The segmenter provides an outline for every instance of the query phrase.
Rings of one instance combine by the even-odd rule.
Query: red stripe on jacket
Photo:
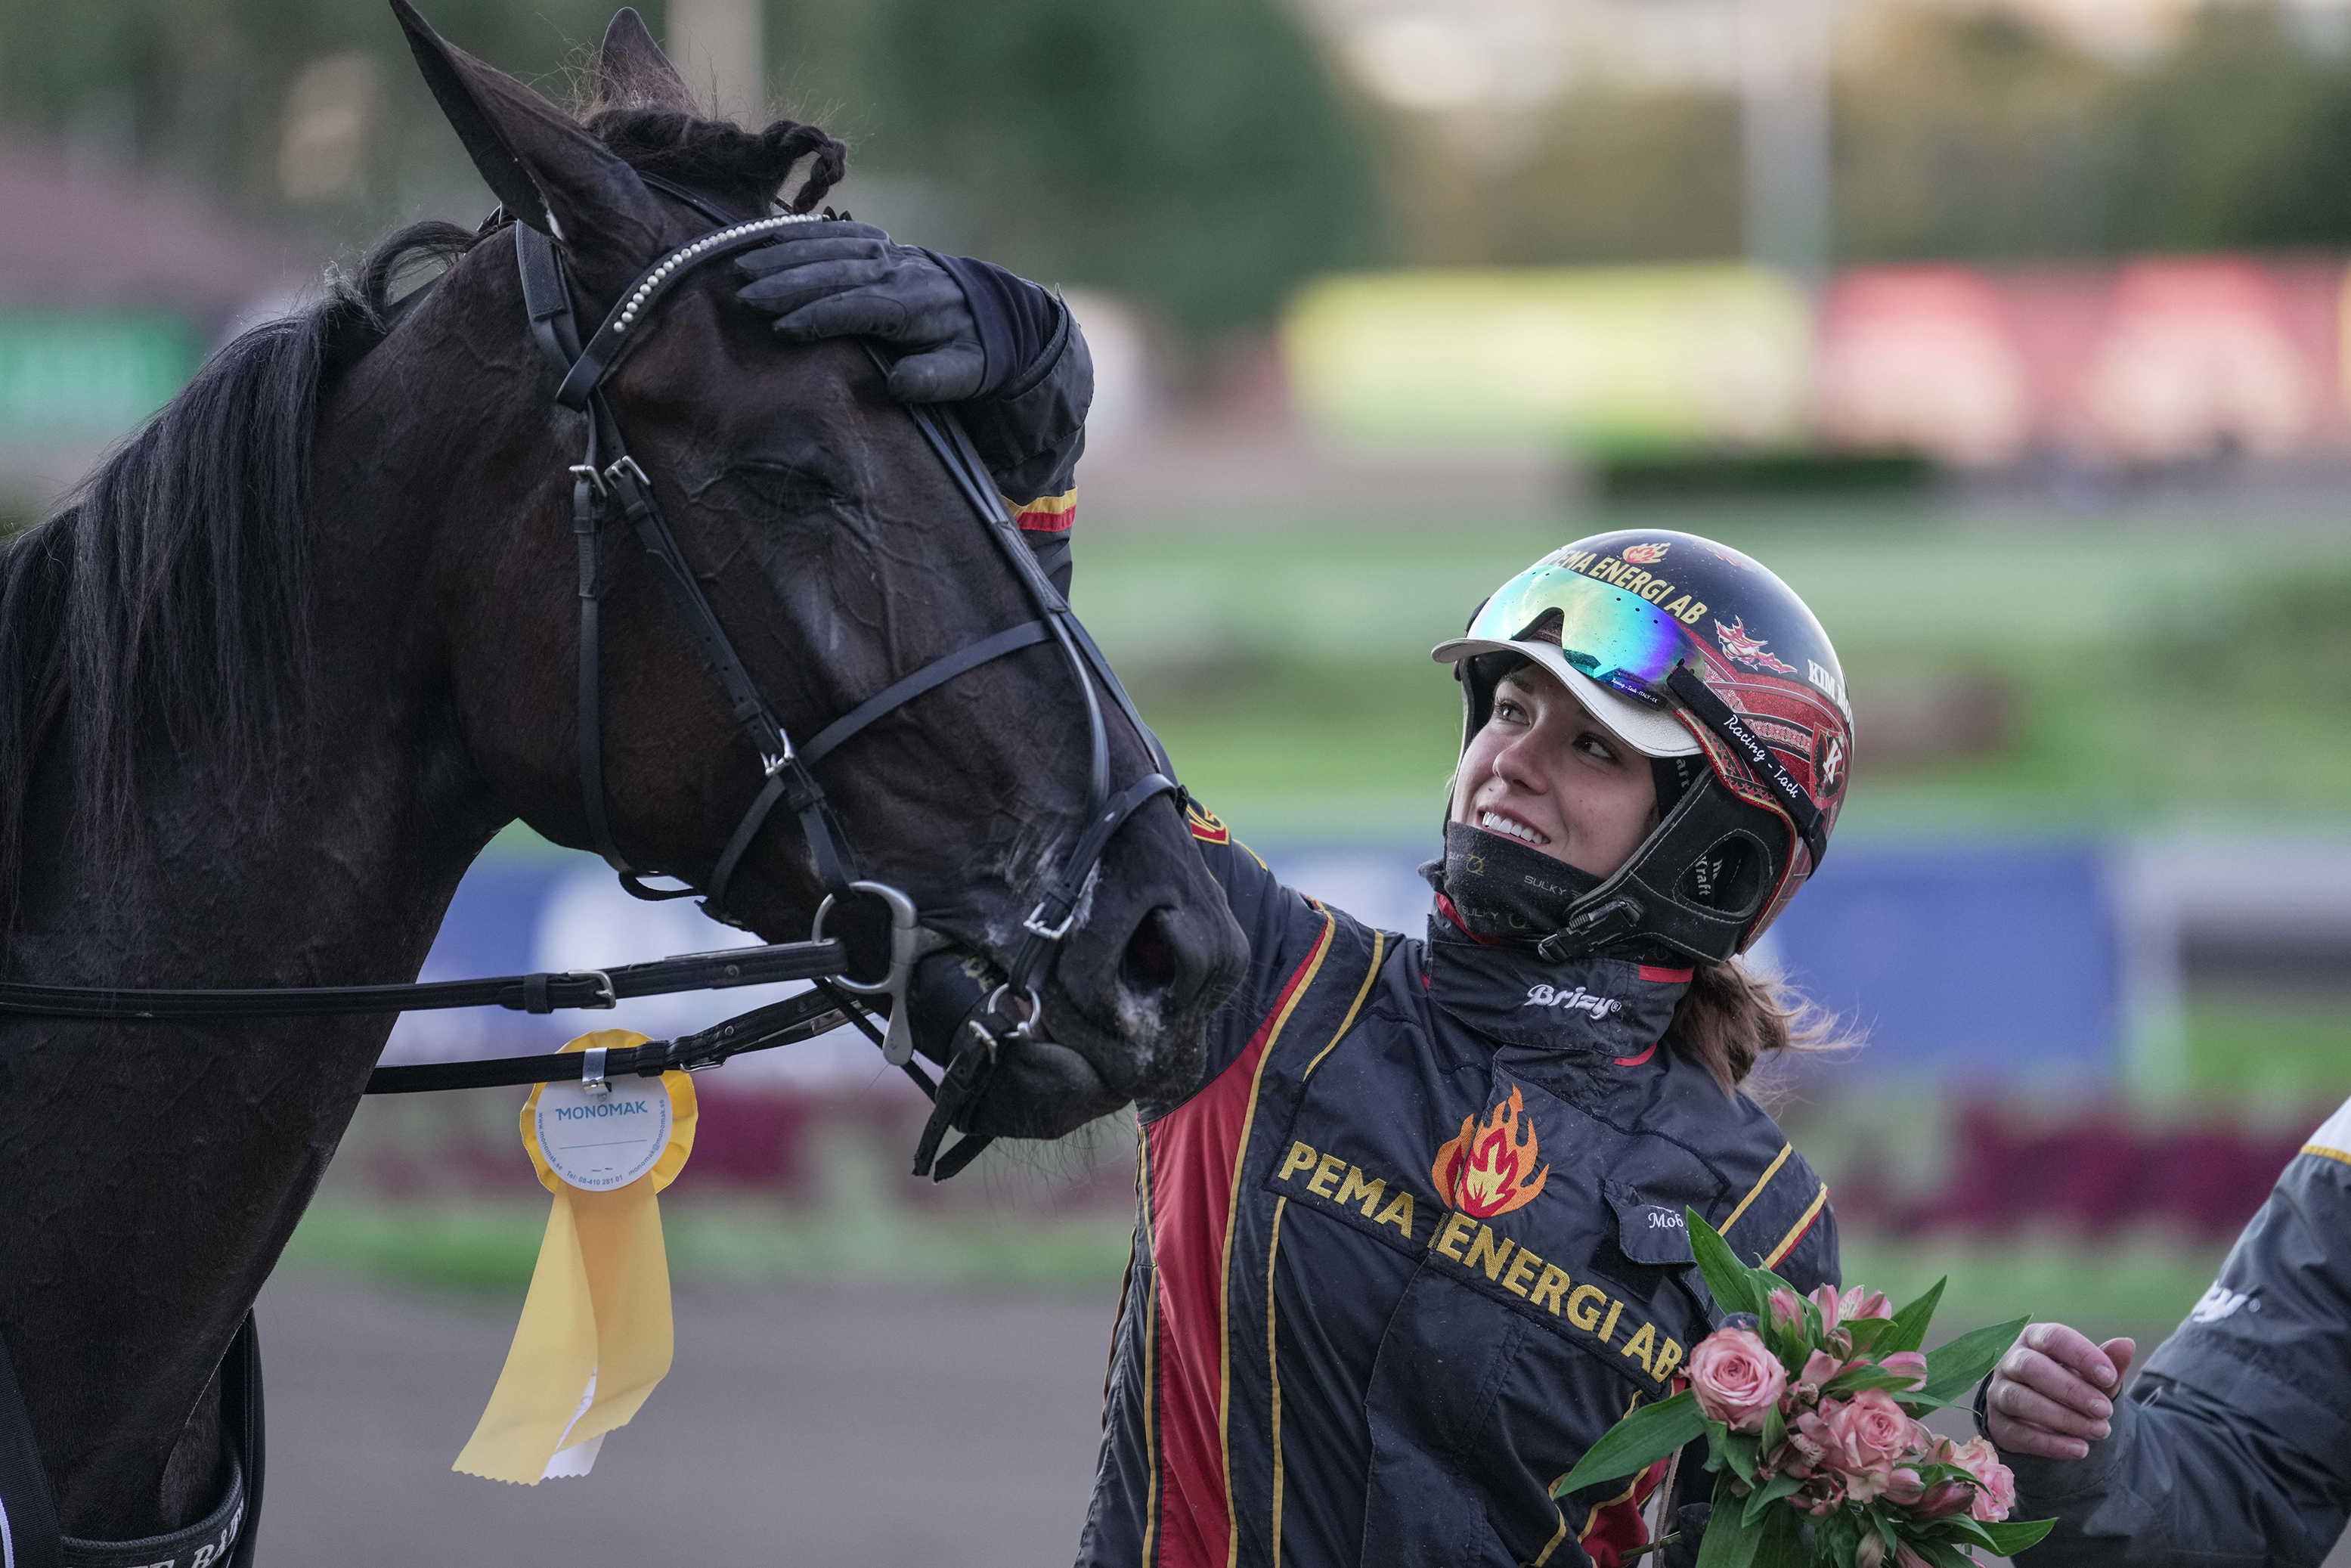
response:
[[[1182,1105],[1144,1126],[1152,1178],[1150,1211],[1158,1312],[1155,1366],[1161,1479],[1156,1568],[1225,1568],[1232,1537],[1223,1442],[1225,1370],[1223,1352],[1226,1249],[1235,1174],[1260,1061],[1272,1036],[1329,944],[1332,928],[1327,922],[1321,938],[1293,973],[1247,1047],[1215,1080]]]

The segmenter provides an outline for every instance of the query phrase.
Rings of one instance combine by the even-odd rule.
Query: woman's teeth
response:
[[[1482,829],[1511,837],[1538,847],[1549,844],[1550,840],[1527,826],[1491,811],[1485,811],[1481,816],[1479,824]]]

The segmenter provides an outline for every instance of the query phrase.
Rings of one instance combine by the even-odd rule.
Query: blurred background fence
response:
[[[1867,1041],[1779,1074],[1770,1092],[1833,1186],[1855,1275],[1896,1290],[1951,1269],[1959,1317],[2022,1310],[2143,1334],[2177,1322],[2299,1140],[2351,1083],[2351,10],[2342,0],[1214,0],[1146,7],[1109,0],[656,0],[644,7],[692,78],[738,113],[778,103],[852,139],[840,204],[918,244],[978,252],[1068,288],[1099,368],[1075,596],[1194,788],[1297,884],[1386,925],[1416,929],[1459,719],[1453,685],[1426,653],[1511,570],[1579,532],[1646,524],[1701,530],[1761,557],[1808,598],[1840,646],[1859,721],[1855,780],[1835,852],[1759,954]],[[32,521],[233,332],[277,312],[392,224],[488,208],[377,0],[0,0],[0,520]],[[1125,1265],[1133,1126],[1117,1117],[1060,1146],[1004,1149],[946,1188],[902,1177],[920,1103],[852,1037],[707,1077],[700,1147],[668,1209],[681,1279],[1108,1289]],[[545,1209],[514,1141],[514,1093],[370,1103],[287,1259],[290,1270],[518,1295]],[[426,977],[649,957],[739,939],[689,911],[629,901],[593,863],[512,830],[461,888]],[[562,94],[608,0],[434,0],[429,16],[459,43]],[[563,1026],[441,1016],[402,1021],[392,1061],[544,1048]],[[709,998],[632,1004],[616,1020],[660,1036],[708,1021]]]

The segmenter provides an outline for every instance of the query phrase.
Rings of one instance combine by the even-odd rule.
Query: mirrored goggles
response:
[[[1555,612],[1559,617],[1557,641],[1568,663],[1597,683],[1657,709],[1667,707],[1663,683],[1688,648],[1687,630],[1672,615],[1640,596],[1555,564],[1537,564],[1505,584],[1480,609],[1465,635],[1468,639],[1496,642],[1552,641],[1548,629],[1538,626]]]

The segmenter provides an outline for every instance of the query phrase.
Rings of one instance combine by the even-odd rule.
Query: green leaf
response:
[[[2053,1530],[2057,1521],[2054,1518],[2034,1521],[2012,1521],[1980,1525],[1982,1531],[1990,1540],[1992,1551],[2004,1557],[2012,1557],[2036,1544]]]
[[[1846,1510],[1838,1510],[1814,1522],[1815,1538],[1820,1550],[1835,1568],[1856,1568],[1859,1539],[1863,1526],[1856,1515]]]
[[[1740,1478],[1750,1485],[1755,1484],[1759,1454],[1758,1440],[1754,1435],[1731,1432],[1721,1445]]]
[[[2014,1342],[2030,1319],[2022,1318],[1969,1333],[1928,1354],[1928,1379],[1921,1393],[1930,1397],[1954,1401],[1988,1374]]]
[[[1964,1513],[1932,1522],[1931,1528],[1944,1531],[1949,1536],[1970,1545],[1980,1545],[1990,1549],[1994,1543],[1982,1524]]]
[[[1891,1320],[1876,1318],[1844,1319],[1841,1324],[1850,1335],[1856,1351],[1883,1354],[1894,1347],[1885,1345],[1884,1342],[1895,1326]]]
[[[1864,1366],[1840,1374],[1823,1387],[1823,1396],[1845,1396],[1873,1389],[1901,1391],[1910,1389],[1915,1380],[1912,1376],[1888,1373],[1871,1367]]]
[[[1934,1312],[1948,1281],[1948,1277],[1938,1281],[1925,1294],[1898,1310],[1891,1321],[1893,1328],[1878,1339],[1876,1348],[1882,1354],[1918,1350],[1923,1343]]]
[[[1775,1452],[1785,1438],[1785,1420],[1776,1402],[1766,1413],[1764,1427],[1760,1437],[1759,1450],[1763,1453]]]
[[[1724,1312],[1749,1312],[1760,1316],[1768,1312],[1768,1287],[1759,1288],[1756,1277],[1761,1272],[1741,1262],[1722,1238],[1693,1207],[1686,1210],[1686,1219],[1694,1255],[1710,1293]]]
[[[1719,1482],[1709,1522],[1698,1556],[1697,1568],[1750,1568],[1762,1542],[1762,1527],[1747,1524],[1729,1495],[1726,1484]]]
[[[1692,1394],[1687,1391],[1635,1410],[1616,1423],[1588,1449],[1566,1477],[1551,1490],[1555,1498],[1584,1488],[1635,1474],[1704,1434],[1708,1426]]]
[[[1794,1511],[1785,1508],[1773,1511],[1761,1523],[1762,1539],[1755,1559],[1755,1568],[1811,1568],[1810,1555],[1804,1549],[1802,1521]]]
[[[1750,1495],[1744,1507],[1743,1519],[1750,1523],[1759,1521],[1769,1504],[1798,1492],[1803,1484],[1796,1478],[1781,1475],[1774,1477],[1764,1486]]]
[[[1978,1568],[1977,1564],[1963,1552],[1947,1542],[1927,1536],[1910,1536],[1906,1542],[1938,1568]]]

